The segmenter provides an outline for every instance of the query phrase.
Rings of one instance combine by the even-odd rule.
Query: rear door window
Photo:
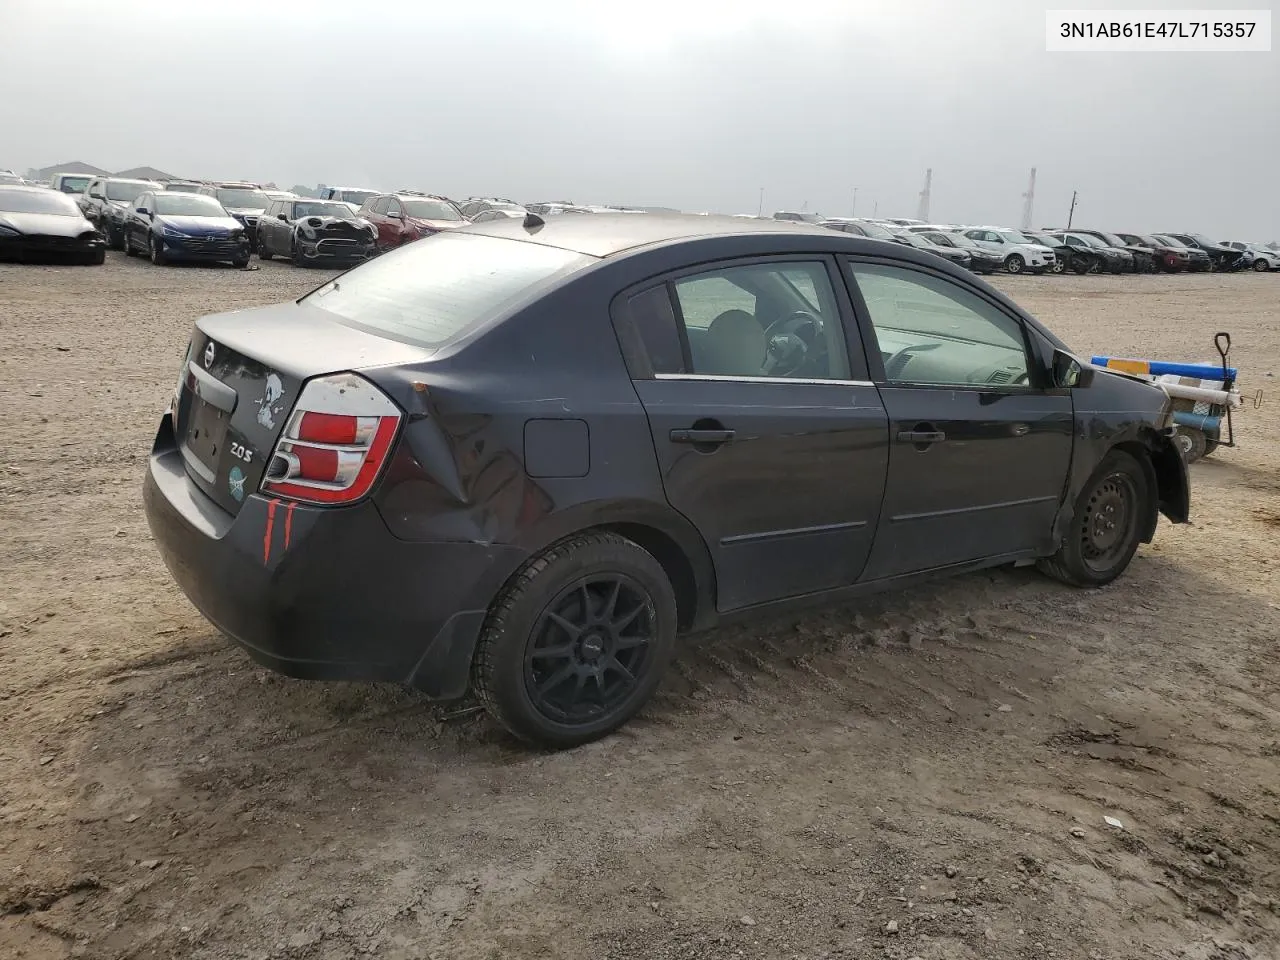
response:
[[[556,247],[480,235],[445,233],[412,243],[367,263],[327,283],[299,301],[327,311],[357,327],[401,341],[428,347],[440,347],[494,316],[523,295],[594,261],[593,257]]]

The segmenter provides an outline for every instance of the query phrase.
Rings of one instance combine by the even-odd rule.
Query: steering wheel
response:
[[[825,346],[825,339],[821,336],[822,326],[818,318],[808,311],[797,310],[771,324],[766,330],[766,357],[763,370],[766,375],[777,376],[787,376],[802,368],[809,361],[820,357]]]

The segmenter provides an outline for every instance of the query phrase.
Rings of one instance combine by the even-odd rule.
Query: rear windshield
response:
[[[64,194],[52,191],[20,189],[8,190],[0,189],[0,211],[20,213],[36,213],[66,216],[81,216],[81,211],[70,197]]]
[[[559,274],[592,262],[593,258],[576,252],[529,242],[468,234],[440,234],[410,244],[349,271],[303,298],[303,302],[326,310],[355,325],[405,342],[432,347],[450,342],[475,325],[491,317],[530,288]]]

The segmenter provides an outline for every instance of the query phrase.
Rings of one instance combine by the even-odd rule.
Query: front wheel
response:
[[[1253,263],[1252,268],[1255,272],[1265,272],[1269,270],[1269,262],[1261,258],[1257,258]]]
[[[1066,262],[1060,257],[1055,257],[1054,261],[1050,267],[1050,271],[1055,274],[1062,274],[1066,268]]]
[[[106,253],[105,249],[100,249],[86,254],[84,260],[85,264],[95,266],[105,264]]]
[[[1103,460],[1077,499],[1075,512],[1065,540],[1053,557],[1040,561],[1041,570],[1054,578],[1076,586],[1102,586],[1116,579],[1127,568],[1139,544],[1145,520],[1151,508],[1151,494],[1146,473],[1135,457],[1123,451],[1113,450]]]
[[[265,236],[265,231],[260,230],[258,237],[258,254],[260,259],[264,261],[268,261],[272,259],[273,253],[269,250]]]
[[[1005,261],[1006,270],[1011,274],[1019,274],[1023,272],[1025,268],[1025,260],[1020,254],[1011,254]]]
[[[105,238],[107,247],[113,250],[121,248],[123,235],[122,231],[117,231],[113,230],[110,222],[104,219],[102,223],[102,227],[100,231]]]
[[[161,245],[156,243],[154,234],[148,234],[147,250],[150,261],[155,265],[162,266],[168,262]]]
[[[642,707],[657,687],[673,650],[677,625],[674,591],[660,563],[639,545],[616,534],[602,531],[580,534],[554,545],[519,570],[494,601],[482,630],[473,665],[474,687],[489,713],[519,739],[562,749],[595,740],[620,727]]]
[[[122,232],[122,248],[126,257],[133,257],[137,256],[137,252],[134,248],[131,242],[127,229]]]

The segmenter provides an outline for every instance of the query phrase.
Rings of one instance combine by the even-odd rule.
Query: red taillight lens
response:
[[[307,411],[303,413],[298,425],[297,435],[300,440],[319,443],[340,444],[351,444],[355,442],[358,424],[358,418],[352,416],[331,414]]]
[[[376,386],[350,372],[311,380],[304,388],[270,460],[261,485],[265,494],[321,504],[351,503],[369,493],[386,460],[401,419],[400,410]]]

